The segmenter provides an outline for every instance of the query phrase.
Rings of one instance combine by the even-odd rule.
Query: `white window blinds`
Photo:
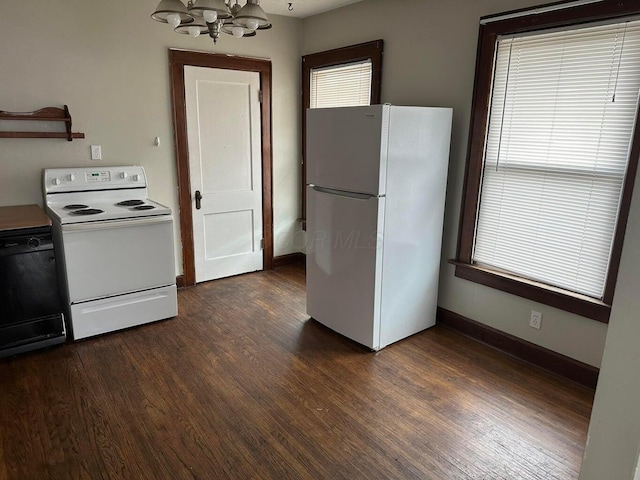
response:
[[[371,94],[372,66],[371,60],[315,69],[311,70],[310,99],[310,108],[319,108],[340,107],[369,105]]]
[[[640,83],[640,20],[621,23],[552,31],[498,39],[484,160],[484,167],[473,257],[474,262],[495,267],[517,275],[600,299],[604,291],[637,108]]]

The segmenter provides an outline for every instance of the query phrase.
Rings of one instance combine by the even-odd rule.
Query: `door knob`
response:
[[[202,196],[200,191],[196,189],[195,196],[196,209],[201,209],[201,204]]]

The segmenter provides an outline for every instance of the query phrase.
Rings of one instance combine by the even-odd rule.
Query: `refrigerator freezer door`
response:
[[[307,311],[311,317],[337,332],[374,350],[379,349],[380,321],[380,306],[382,234],[384,198],[361,196],[347,196],[307,187],[308,210],[307,237]]]
[[[389,106],[376,105],[369,107],[315,109],[307,109],[306,138],[306,158],[307,184],[317,185],[346,191],[367,193],[376,195],[385,193],[386,171],[387,135],[389,112]]]

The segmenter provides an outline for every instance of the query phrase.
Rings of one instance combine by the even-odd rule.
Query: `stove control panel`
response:
[[[86,180],[88,183],[99,182],[108,182],[112,179],[109,171],[90,171],[85,173]]]
[[[97,169],[90,167],[45,169],[43,186],[45,193],[55,193],[98,190],[106,190],[122,188],[146,188],[146,177],[143,167],[135,166],[123,166],[119,167],[105,167]]]

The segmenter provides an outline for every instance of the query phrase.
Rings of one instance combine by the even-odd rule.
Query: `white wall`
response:
[[[42,168],[54,167],[135,164],[144,166],[148,174],[150,197],[171,207],[177,214],[178,206],[168,61],[168,48],[178,48],[264,58],[272,60],[273,86],[273,174],[275,256],[293,252],[293,236],[298,229],[299,206],[300,110],[299,96],[300,82],[300,19],[272,16],[273,29],[261,32],[254,38],[238,39],[223,35],[216,47],[207,36],[195,39],[174,33],[169,26],[153,21],[149,17],[157,5],[157,0],[46,0],[24,0],[17,2],[0,1],[0,16],[3,20],[0,32],[0,111],[31,111],[43,107],[69,105],[75,131],[85,132],[86,139],[73,141],[41,139],[0,139],[0,205],[35,203],[42,204],[41,183]],[[92,143],[102,145],[103,162],[90,161],[89,147]],[[180,237],[176,221],[176,256],[178,273],[182,273]],[[156,135],[162,140],[159,148],[152,145]]]
[[[455,257],[473,87],[479,18],[481,16],[546,3],[541,0],[402,0],[366,0],[337,10],[303,20],[302,54],[306,54],[382,38],[384,42],[382,101],[402,105],[447,106],[455,108],[444,233],[443,256],[439,302],[440,306],[521,338],[594,366],[599,366],[607,329],[606,325],[454,277],[454,267],[445,262]],[[532,308],[544,314],[542,330],[538,331],[527,326]]]

